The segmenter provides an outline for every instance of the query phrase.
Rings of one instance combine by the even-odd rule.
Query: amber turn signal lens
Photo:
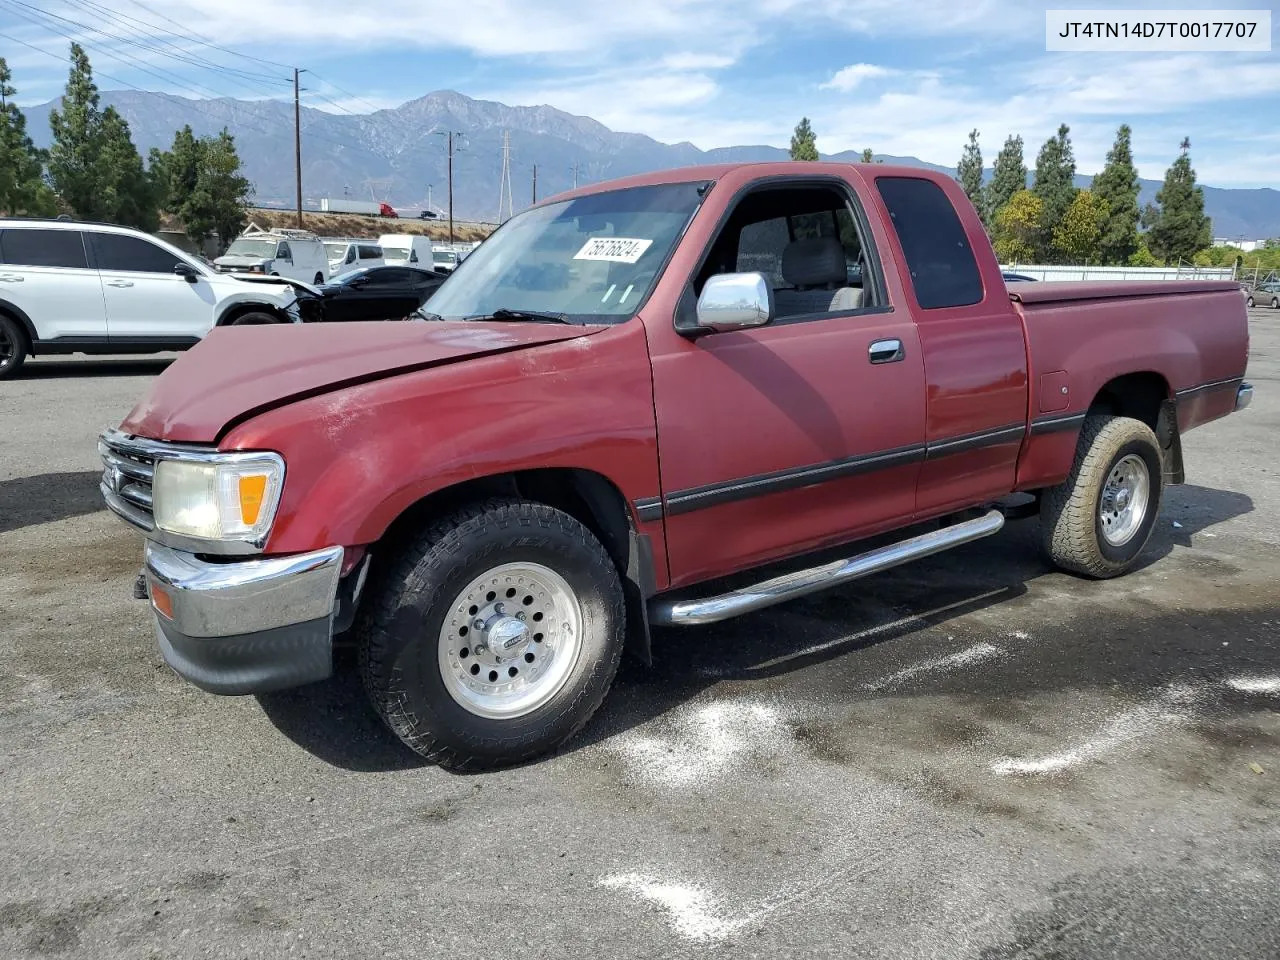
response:
[[[262,507],[267,481],[267,476],[262,474],[240,476],[238,483],[238,487],[241,517],[243,523],[248,526],[256,525]]]
[[[167,619],[172,621],[174,617],[172,596],[152,579],[149,591],[154,608]]]

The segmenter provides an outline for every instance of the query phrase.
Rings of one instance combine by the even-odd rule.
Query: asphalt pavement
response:
[[[214,698],[180,681],[159,659],[145,604],[131,599],[141,537],[100,508],[95,434],[121,419],[165,361],[75,358],[33,362],[21,378],[0,386],[0,957],[121,958],[821,957],[1124,960],[1280,957],[1280,312],[1251,314],[1253,407],[1184,437],[1188,484],[1171,489],[1141,569],[1118,581],[1088,582],[1048,570],[1034,551],[1035,520],[1019,521],[985,541],[824,594],[709,628],[658,633],[653,670],[628,663],[597,719],[562,754],[509,771],[460,776],[424,764],[386,732],[364,702],[350,657],[327,683],[260,698]]]

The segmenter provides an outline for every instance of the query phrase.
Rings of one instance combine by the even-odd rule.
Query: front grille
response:
[[[154,456],[130,444],[122,438],[104,437],[99,444],[99,451],[104,463],[104,471],[100,485],[100,489],[109,508],[127,521],[147,531],[154,529],[152,510],[152,490],[155,461]]]

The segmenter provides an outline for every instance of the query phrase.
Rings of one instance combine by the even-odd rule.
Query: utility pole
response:
[[[579,177],[579,162],[575,159],[573,166],[573,188],[577,190]]]
[[[537,204],[537,164],[534,164],[532,168],[532,200],[533,204]]]
[[[435,135],[445,136],[447,140],[447,161],[448,195],[449,241],[452,245],[455,241],[453,209],[453,162],[455,149],[454,144],[455,137],[461,137],[462,133],[455,131],[436,131]]]
[[[294,72],[295,140],[296,205],[297,227],[302,230],[304,226],[302,207],[302,174],[300,136],[300,96],[299,75],[301,71],[295,67]]]

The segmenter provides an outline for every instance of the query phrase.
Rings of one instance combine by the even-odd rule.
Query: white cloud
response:
[[[878,79],[894,75],[899,72],[886,67],[868,63],[855,63],[841,69],[834,74],[830,80],[820,85],[820,89],[831,89],[847,92],[854,90],[867,80]]]

